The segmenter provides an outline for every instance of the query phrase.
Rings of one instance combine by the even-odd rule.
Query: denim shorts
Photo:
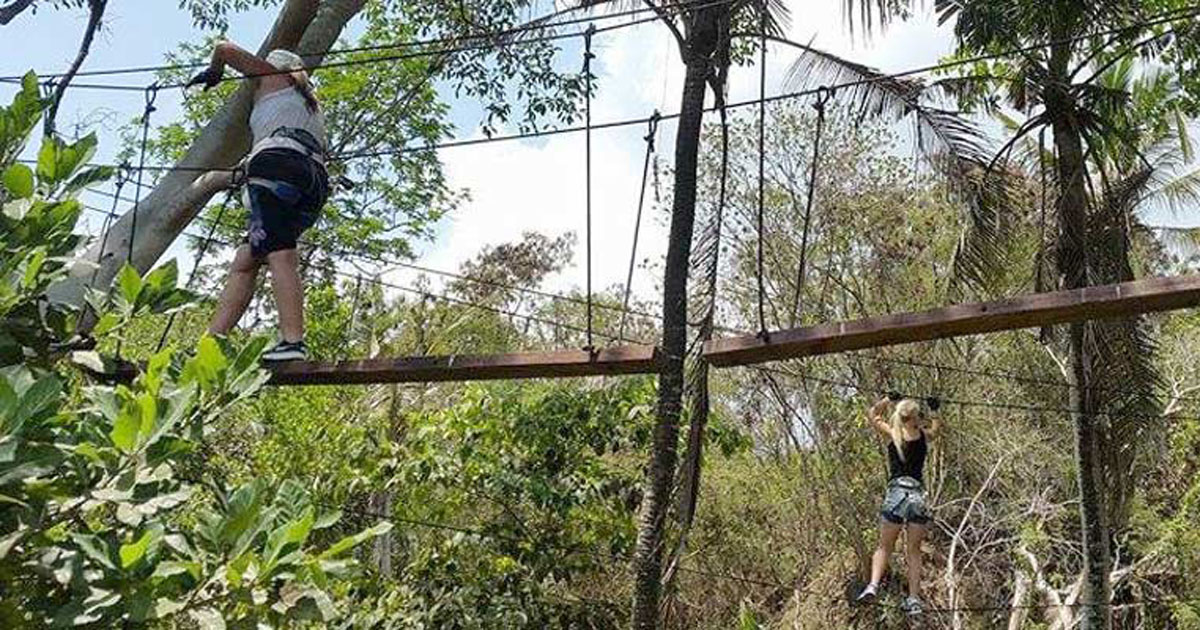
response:
[[[888,523],[925,525],[931,521],[926,505],[924,489],[920,482],[910,477],[901,477],[890,480],[880,512],[881,518]]]
[[[254,156],[247,167],[248,182],[245,191],[245,200],[249,210],[249,222],[246,240],[255,258],[261,258],[275,251],[295,249],[300,235],[317,221],[321,209],[329,195],[328,178],[323,167],[305,154],[287,149],[267,149]]]

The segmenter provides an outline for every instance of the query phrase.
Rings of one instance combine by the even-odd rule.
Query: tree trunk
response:
[[[715,22],[709,14],[716,15],[712,9],[698,11],[684,56],[687,66],[675,147],[675,184],[668,250],[664,274],[663,343],[664,363],[659,376],[658,409],[648,473],[648,485],[642,501],[638,537],[633,561],[635,577],[632,625],[639,630],[657,628],[665,518],[675,472],[687,339],[687,288],[695,214],[697,165],[707,81],[711,67],[710,59],[716,40]]]
[[[1084,605],[1080,611],[1082,630],[1107,630],[1111,628],[1109,609],[1109,559],[1107,516],[1104,503],[1102,459],[1098,447],[1098,429],[1091,393],[1090,352],[1088,347],[1089,323],[1079,322],[1069,326],[1069,404],[1075,424],[1076,460],[1081,505],[1080,509],[1082,540],[1084,555],[1084,585],[1081,599]],[[1046,109],[1051,118],[1058,158],[1059,197],[1056,210],[1059,228],[1057,263],[1066,290],[1088,286],[1087,211],[1086,169],[1082,138],[1075,113],[1077,108],[1067,90],[1070,53],[1068,45],[1052,46],[1050,67],[1051,83],[1046,92]]]
[[[138,206],[137,233],[132,235],[132,210],[113,224],[104,250],[100,251],[99,242],[93,245],[72,270],[71,278],[51,288],[51,299],[76,305],[81,304],[84,286],[107,287],[125,262],[131,238],[133,242],[133,266],[142,273],[151,268],[214,194],[229,184],[229,173],[217,171],[174,170],[166,173]],[[288,0],[258,52],[262,55],[277,47],[306,51],[305,61],[310,67],[321,63],[325,52],[334,44],[345,26],[363,7],[365,0]],[[247,121],[252,104],[253,82],[244,81],[239,89],[199,135],[177,166],[185,168],[229,168],[243,157],[251,145]],[[97,261],[100,269],[92,282],[92,264]]]

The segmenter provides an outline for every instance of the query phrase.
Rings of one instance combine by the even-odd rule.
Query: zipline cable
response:
[[[296,52],[303,58],[321,54],[329,56],[450,44],[458,44],[474,40],[498,40],[490,44],[492,48],[546,41],[543,36],[507,42],[499,40],[529,32],[538,32],[586,23],[607,21],[650,13],[654,13],[654,20],[678,15],[691,10],[729,3],[733,0],[687,0],[668,7],[655,8],[651,7],[633,8],[621,11],[553,22],[549,21],[566,13],[612,3],[616,0],[596,0],[584,5],[578,5],[530,20],[527,24],[488,32],[481,32],[455,36],[451,35],[419,40],[367,45],[319,51]],[[123,67],[77,72],[74,77],[89,77],[152,73],[200,68],[208,66],[207,60],[186,63]],[[60,73],[34,73],[48,80],[61,78],[66,75]],[[0,82],[20,81],[23,77],[18,75],[0,76]],[[120,86],[136,90],[142,89],[135,86]]]
[[[769,103],[812,96],[822,89],[836,90],[863,86],[916,75],[929,73],[1039,50],[1049,45],[1073,43],[1098,36],[1121,33],[1133,29],[1154,26],[1190,17],[1200,14],[1200,4],[1186,9],[1182,9],[1164,13],[1138,24],[1011,49],[918,67],[890,74],[881,74],[831,85],[788,92],[760,99],[752,99],[729,104],[728,108],[741,108],[758,104],[762,101]],[[585,127],[576,126],[429,144],[415,147],[345,154],[331,157],[329,161],[347,161],[356,159],[428,151],[558,135],[583,131]],[[231,171],[229,167],[151,166],[142,167],[154,171],[190,171],[194,172]],[[649,118],[640,117],[594,124],[590,128],[598,130],[645,124]],[[768,36],[768,40],[796,46],[801,45],[781,37]],[[678,119],[679,113],[660,114],[660,120]],[[24,159],[17,161],[32,164],[36,161]]]

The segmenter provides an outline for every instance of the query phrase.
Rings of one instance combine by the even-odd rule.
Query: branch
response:
[[[672,16],[666,13],[662,7],[656,4],[651,0],[644,0],[644,3],[656,13],[661,20],[668,28],[675,38],[677,42],[681,57],[686,49],[686,39],[675,24]]]
[[[90,47],[101,24],[108,0],[89,0],[89,19],[76,56],[70,67],[57,82],[44,121],[44,135],[49,136],[53,135],[55,131],[55,124],[59,106],[69,85],[84,62],[90,51]]]
[[[4,6],[0,6],[0,26],[7,25],[21,13],[32,5],[35,0],[15,0],[9,4]]]

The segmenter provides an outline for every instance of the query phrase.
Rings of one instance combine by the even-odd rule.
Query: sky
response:
[[[583,134],[565,134],[546,138],[444,149],[440,153],[450,186],[470,191],[470,200],[438,226],[434,241],[419,245],[417,264],[452,271],[485,246],[518,240],[524,231],[538,231],[553,236],[575,230],[581,241],[572,265],[547,283],[551,290],[564,291],[584,286],[583,254],[585,158]],[[673,41],[663,25],[652,23],[596,35],[595,43],[598,89],[593,102],[593,122],[644,117],[656,109],[666,113],[677,112],[684,71]],[[601,288],[625,283],[645,148],[645,127],[635,126],[593,132],[593,285]],[[788,37],[889,72],[935,63],[952,49],[952,35],[926,12],[870,38],[852,37],[842,17],[843,0],[790,0],[791,18]],[[128,0],[109,4],[105,30],[97,38],[84,70],[159,63],[180,42],[204,37],[174,0]],[[62,71],[72,59],[87,18],[84,12],[44,10],[35,15],[25,13],[0,32],[0,76],[21,74],[28,70]],[[59,112],[59,129],[68,133],[78,125],[97,131],[101,146],[96,161],[111,161],[119,147],[118,128],[140,114],[144,96],[139,92],[92,91],[72,89]],[[653,264],[635,272],[634,295],[651,300],[659,293],[661,264],[654,264],[666,253],[666,214],[649,210],[649,199],[637,257]],[[275,11],[257,10],[236,15],[231,21],[230,38],[253,48],[269,30]],[[731,102],[758,96],[758,69],[752,66],[735,68],[730,81]],[[779,93],[783,74],[798,52],[776,46],[769,48],[767,93]],[[461,138],[476,137],[480,117],[474,103],[451,100],[451,115]],[[181,90],[161,92],[153,120],[165,123],[180,114]],[[659,127],[658,148],[669,161],[676,127],[668,120]],[[560,64],[573,68],[580,63],[578,45],[564,47]],[[182,270],[191,267],[181,241],[166,255],[179,257]],[[391,272],[387,280],[409,285],[415,279],[412,272]],[[97,195],[84,195],[85,203],[107,209],[113,202]],[[145,75],[116,78],[123,83],[139,85],[151,79]],[[13,87],[0,83],[0,102],[11,99]]]

